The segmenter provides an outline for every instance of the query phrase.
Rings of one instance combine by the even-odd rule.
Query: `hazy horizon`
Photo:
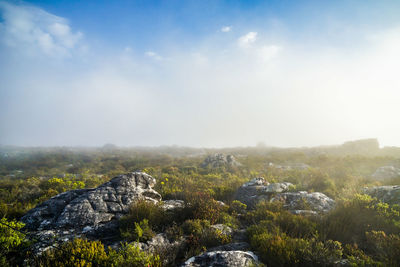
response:
[[[400,146],[400,125],[396,121],[396,115],[400,113],[400,85],[398,74],[400,63],[400,1],[266,1],[147,1],[0,1],[0,144],[23,146],[99,146],[110,143],[120,146],[156,146],[220,147],[254,146],[260,142],[277,147],[306,147],[341,144],[347,141],[376,137],[382,146]]]

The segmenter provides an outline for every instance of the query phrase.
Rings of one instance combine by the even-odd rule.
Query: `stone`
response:
[[[364,189],[364,193],[376,198],[381,201],[390,204],[399,204],[400,206],[400,185],[395,185],[391,186],[379,186],[370,188],[366,188]]]
[[[29,211],[21,220],[26,224],[26,228],[31,231],[60,230],[68,231],[73,230],[75,234],[95,235],[99,233],[110,233],[118,228],[117,220],[122,216],[127,213],[131,204],[136,201],[140,200],[144,200],[158,203],[161,199],[160,194],[151,188],[157,183],[154,178],[147,174],[142,172],[135,172],[117,176],[108,182],[93,189],[82,189],[69,191],[58,195],[46,201]]]
[[[212,229],[220,231],[223,235],[232,236],[233,232],[234,232],[232,228],[223,224],[214,224],[216,225],[211,225],[210,228],[212,228]]]
[[[285,171],[296,170],[306,170],[312,167],[304,163],[294,163],[282,165],[275,164],[271,162],[269,163],[269,167],[273,167],[273,168]]]
[[[274,183],[267,185],[262,188],[262,192],[267,193],[279,193],[289,191],[290,187],[294,185],[288,182],[284,182],[282,183]]]
[[[268,182],[267,183],[263,177],[257,177],[242,185],[242,187],[255,186],[261,186],[266,184],[270,184]]]
[[[377,180],[386,180],[395,178],[400,177],[400,169],[393,166],[381,166],[383,167],[379,167],[371,176],[373,176],[371,177]]]
[[[151,239],[145,243],[139,243],[141,250],[162,255],[163,266],[169,266],[174,265],[175,261],[178,256],[184,252],[186,246],[185,237],[174,241],[170,241],[164,233],[160,233],[155,236]]]
[[[231,243],[208,249],[208,252],[217,251],[238,251],[236,250],[244,251],[248,250],[250,248],[250,244],[246,242],[234,242],[236,243]]]
[[[185,263],[180,266],[185,267],[206,267],[210,266],[215,267],[225,266],[230,267],[238,267],[253,266],[258,264],[258,258],[253,252],[247,251],[248,252],[238,250],[228,251],[220,250],[222,251],[216,251],[206,252],[197,256],[188,259]]]
[[[263,177],[255,178],[241,186],[236,193],[235,199],[245,204],[250,208],[254,208],[256,204],[263,200],[268,201],[273,193],[285,192],[289,190],[292,184],[287,182],[281,183],[276,183],[270,184],[266,182]]]
[[[172,211],[177,209],[181,209],[185,207],[185,202],[182,200],[166,200],[162,202],[161,206],[164,210],[168,211]]]
[[[267,184],[262,178],[256,178],[242,185],[236,193],[235,199],[240,201],[245,204],[251,209],[255,207],[260,201],[267,201],[272,202],[279,201],[283,202],[284,207],[295,214],[304,215],[312,215],[316,213],[324,213],[329,211],[335,206],[335,201],[324,194],[319,192],[308,193],[304,191],[292,192],[288,192],[293,186],[292,184],[287,182]]]
[[[304,191],[300,191],[298,192],[293,192],[279,193],[270,199],[271,202],[279,201],[283,202],[284,207],[289,210],[303,210],[303,211],[299,213],[305,213],[304,210],[307,210],[313,211],[321,213],[325,213],[331,210],[335,205],[335,201],[324,194],[319,192],[308,193]]]
[[[237,162],[233,155],[226,155],[219,153],[215,153],[217,154],[210,155],[205,159],[201,165],[202,168],[209,168],[214,169],[222,167],[237,167],[242,165],[238,162]]]

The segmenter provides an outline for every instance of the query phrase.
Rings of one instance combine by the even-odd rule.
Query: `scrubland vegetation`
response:
[[[235,149],[226,152],[233,154],[242,165],[236,167],[204,168],[200,167],[205,155],[199,153],[204,151],[189,149],[107,149],[73,150],[65,149],[44,151],[40,150],[3,148],[0,160],[0,214],[1,218],[0,233],[0,266],[21,265],[24,261],[38,266],[162,266],[165,258],[175,254],[167,251],[142,252],[134,243],[150,240],[156,233],[165,232],[171,240],[178,240],[185,235],[186,249],[173,260],[176,264],[209,248],[232,242],[223,231],[210,227],[214,224],[224,224],[235,229],[245,229],[251,248],[267,266],[327,266],[345,259],[350,266],[400,266],[400,206],[395,204],[390,205],[362,193],[364,187],[388,184],[400,184],[400,177],[378,182],[372,179],[371,175],[378,167],[388,165],[400,165],[400,155],[394,150],[354,151],[354,145],[348,152],[340,152],[339,148],[285,150],[261,148]],[[23,225],[19,220],[29,209],[59,193],[74,189],[95,187],[109,180],[115,175],[140,169],[158,179],[155,190],[162,194],[163,200],[174,199],[184,200],[188,205],[177,212],[164,210],[157,204],[141,201],[132,205],[128,214],[119,220],[120,239],[124,243],[120,249],[107,248],[99,241],[79,239],[64,243],[60,247],[47,250],[41,256],[33,255],[29,248],[36,241],[24,232]],[[336,208],[323,216],[304,216],[291,214],[279,203],[260,202],[253,211],[233,197],[240,186],[251,179],[260,176],[271,182],[291,182],[295,191],[321,192],[336,200]],[[285,170],[275,166],[288,163],[306,163],[310,168]]]

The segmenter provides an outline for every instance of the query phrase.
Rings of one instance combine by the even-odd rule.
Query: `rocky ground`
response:
[[[162,203],[163,209],[168,210],[183,208],[186,204],[183,200],[169,200],[162,202],[160,194],[153,189],[156,180],[148,174],[141,172],[135,172],[117,176],[108,182],[94,189],[83,189],[69,191],[58,195],[44,202],[28,212],[22,219],[28,229],[40,240],[39,252],[48,249],[53,242],[64,242],[77,237],[84,237],[94,240],[100,240],[106,243],[115,245],[118,240],[118,219],[127,213],[131,204],[139,200],[145,200],[156,203]],[[236,199],[247,205],[250,209],[255,207],[258,202],[263,201],[275,202],[280,201],[286,209],[296,214],[317,216],[328,212],[335,207],[335,201],[322,193],[316,192],[295,191],[292,183],[267,183],[264,178],[258,177],[242,185],[236,193]],[[250,246],[247,242],[245,229],[234,230],[225,225],[217,224],[210,227],[232,237],[231,243],[209,249],[203,253],[185,261],[181,266],[252,266],[258,263],[258,258],[254,252],[249,251]],[[146,243],[139,243],[140,249],[152,252],[162,250],[169,251],[172,261],[175,255],[184,249],[185,244],[185,237],[172,241],[168,239],[166,233],[159,233]],[[382,186],[364,189],[366,193],[390,203],[400,203],[400,186]]]

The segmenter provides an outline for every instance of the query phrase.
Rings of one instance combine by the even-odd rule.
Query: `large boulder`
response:
[[[185,267],[210,267],[208,266],[217,267],[223,266],[232,267],[237,267],[254,266],[258,264],[258,260],[257,256],[253,253],[249,251],[245,252],[246,251],[240,251],[236,250],[232,251],[227,251],[223,250],[219,251],[206,252],[200,255],[190,258],[185,263],[180,266]]]
[[[395,185],[393,186],[379,186],[370,188],[366,188],[365,187],[364,192],[369,195],[376,198],[381,201],[384,202],[391,204],[399,204],[400,206],[400,185]]]
[[[131,204],[138,200],[145,200],[153,202],[159,202],[161,198],[160,194],[151,188],[157,183],[154,178],[147,174],[142,172],[135,172],[117,176],[106,183],[94,189],[88,189],[74,190],[62,193],[46,201],[29,211],[21,220],[26,224],[26,228],[32,231],[42,231],[49,230],[64,233],[73,233],[77,234],[86,233],[94,233],[97,231],[107,231],[118,226],[114,223],[122,216],[127,213]]]
[[[270,184],[263,179],[265,178],[259,177],[255,178],[241,186],[236,193],[235,199],[236,199],[247,205],[250,208],[254,208],[257,203],[263,200],[270,200],[271,194],[275,193],[279,193],[288,191],[293,184],[285,182],[283,183],[274,183]]]
[[[324,213],[330,211],[335,205],[335,201],[324,194],[319,192],[308,193],[304,191],[300,191],[298,192],[291,192],[281,193],[277,194],[270,199],[271,203],[277,201],[283,202],[284,207],[289,210],[294,214],[309,215],[315,214],[314,212]]]
[[[242,165],[238,162],[237,162],[233,155],[226,155],[219,153],[218,153],[211,155],[207,156],[201,165],[201,167],[214,169],[222,167],[236,167]]]
[[[265,201],[274,202],[278,201],[282,202],[284,207],[295,214],[308,215],[312,215],[329,211],[335,206],[335,201],[324,194],[319,192],[308,193],[304,191],[293,192],[289,192],[294,186],[290,183],[286,182],[269,184],[261,177],[252,180],[242,185],[236,193],[235,198],[245,204],[250,208],[254,208],[260,201]]]
[[[371,177],[377,180],[386,180],[395,178],[400,177],[400,169],[393,166],[381,166],[383,167],[379,167],[371,176],[373,176]]]

